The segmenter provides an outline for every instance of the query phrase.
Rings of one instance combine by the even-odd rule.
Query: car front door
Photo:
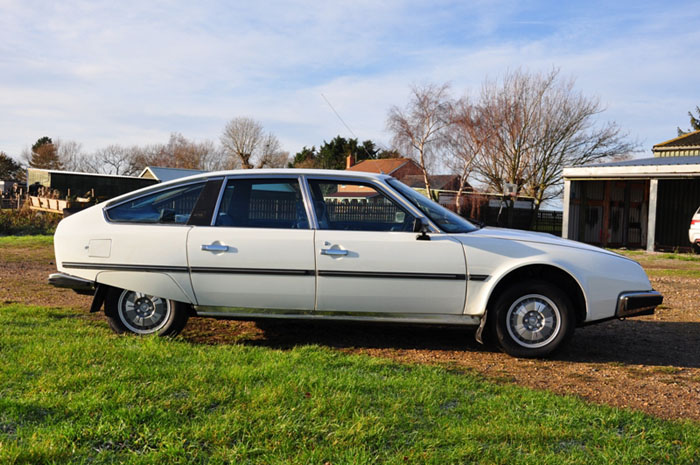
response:
[[[414,216],[378,186],[371,183],[322,179],[309,179],[309,185],[318,226],[315,239],[317,286],[316,310],[320,312],[332,312],[368,314],[463,314],[466,290],[466,264],[463,248],[458,242],[443,234],[432,234],[429,240],[417,240],[417,233],[413,232]]]
[[[309,311],[314,309],[315,288],[313,240],[314,231],[310,227],[299,182],[296,177],[251,179],[246,177],[232,177],[227,180],[211,225],[194,227],[190,232],[187,243],[191,279],[198,306],[198,314],[237,313],[249,309]]]

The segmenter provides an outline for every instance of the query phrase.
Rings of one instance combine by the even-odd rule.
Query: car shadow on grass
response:
[[[183,338],[193,343],[221,344],[236,343],[286,350],[296,346],[313,344],[340,349],[380,349],[406,351],[462,352],[468,354],[499,352],[492,344],[482,345],[475,341],[475,329],[470,327],[459,328],[453,327],[332,322],[314,322],[287,320],[264,320],[257,323],[234,338],[225,338],[209,326],[208,331],[200,332],[193,338],[184,333]],[[578,363],[618,363],[626,365],[649,365],[700,368],[700,359],[697,355],[700,344],[700,322],[665,322],[642,320],[621,321],[612,321],[577,329],[571,342],[561,351],[553,356],[554,360]]]
[[[338,322],[330,321],[272,320],[256,321],[255,330],[234,328],[242,337],[238,337],[234,340],[219,338],[221,342],[234,342],[248,345],[263,346],[278,349],[288,349],[296,346],[313,344],[335,348],[350,348],[414,350],[465,351],[483,351],[487,348],[474,340],[475,329],[471,327],[462,328],[434,326],[402,325],[386,323]],[[183,338],[191,342],[207,343],[218,336],[208,324],[211,340],[205,333],[197,332],[196,337],[189,337],[186,328]]]
[[[635,320],[621,321],[612,321],[577,329],[573,339],[563,350],[554,356],[555,360],[586,363],[619,363],[627,365],[649,365],[700,368],[700,358],[697,354],[700,347],[700,322],[666,322]],[[305,324],[297,322],[284,324],[264,322],[262,326],[265,337],[249,343],[284,348],[302,344],[317,344],[337,348],[353,348],[440,351],[458,351],[479,353],[499,351],[491,344],[482,345],[475,341],[473,328],[436,327],[385,325],[322,323]]]

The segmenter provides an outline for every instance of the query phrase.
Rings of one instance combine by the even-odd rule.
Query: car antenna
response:
[[[349,126],[342,118],[327,98],[323,93],[319,93],[334,113],[336,116],[352,135],[356,140],[359,140],[356,134],[352,130]],[[367,155],[368,159],[372,159],[372,156],[364,145],[363,142],[362,147]]]

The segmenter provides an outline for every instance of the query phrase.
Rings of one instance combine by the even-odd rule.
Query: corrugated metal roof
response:
[[[180,178],[203,173],[207,171],[190,169],[173,168],[161,167],[147,166],[138,177],[144,177],[144,174],[149,171],[156,179],[162,182],[165,182]]]
[[[644,166],[663,166],[686,165],[692,165],[696,164],[700,165],[700,156],[676,156],[672,157],[658,157],[635,159],[616,162],[584,165],[589,168],[604,167]]]

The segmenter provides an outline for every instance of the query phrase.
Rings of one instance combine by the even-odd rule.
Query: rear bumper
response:
[[[621,318],[634,316],[649,315],[653,314],[655,308],[663,302],[663,297],[658,291],[653,291],[633,292],[625,292],[619,295],[615,317]]]
[[[49,284],[59,288],[66,288],[73,289],[76,293],[88,295],[93,295],[95,290],[95,283],[92,281],[66,274],[62,273],[54,273],[49,276],[48,281]]]

